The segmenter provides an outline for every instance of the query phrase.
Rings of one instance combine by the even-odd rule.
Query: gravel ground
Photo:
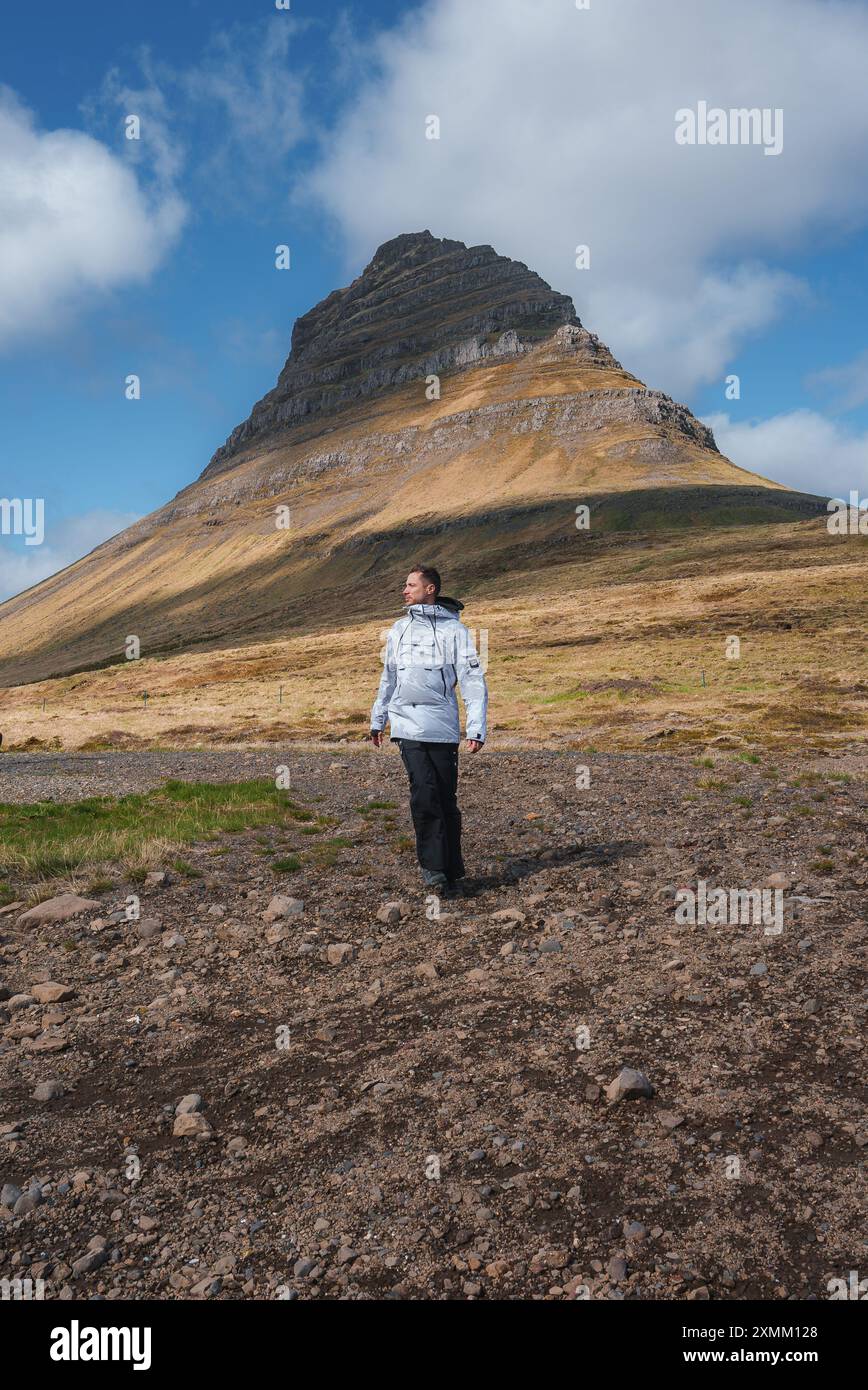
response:
[[[91,753],[8,753],[0,758],[0,803],[27,803],[43,800],[72,801],[99,795],[121,795],[145,791],[170,778],[194,781],[237,781],[261,777],[273,777],[276,763],[285,758],[284,750],[272,748],[175,751],[150,750]]]
[[[122,883],[64,923],[22,924],[18,908],[0,918],[0,1276],[43,1278],[48,1298],[422,1298],[826,1299],[829,1280],[868,1267],[864,1229],[866,1144],[864,1049],[866,900],[865,776],[803,783],[805,761],[699,767],[686,758],[488,750],[461,763],[468,881],[463,898],[441,902],[422,893],[411,849],[404,770],[392,749],[294,750],[289,758],[296,799],[335,818],[335,864],[320,862],[303,830],[243,833],[183,852],[201,877],[170,876],[139,890]],[[278,755],[272,750],[1,757],[0,800],[141,790],[170,775],[221,780],[273,774]],[[675,891],[686,886],[760,887],[774,874],[784,896],[785,930],[768,936],[760,924],[688,925],[675,919]],[[606,1090],[625,1066],[643,1074],[651,1094],[613,1100]],[[300,872],[275,873],[268,860],[297,851],[305,856]],[[127,921],[123,906],[138,891],[142,920]],[[274,893],[302,905],[276,904],[274,921],[262,919]],[[576,787],[577,761],[590,767],[590,787]]]

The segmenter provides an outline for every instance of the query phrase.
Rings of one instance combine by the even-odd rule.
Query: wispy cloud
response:
[[[129,113],[142,116],[142,140],[129,142],[133,160],[147,160],[157,177],[173,181],[183,175],[186,187],[197,208],[216,213],[244,208],[255,218],[257,199],[273,195],[275,180],[286,175],[286,158],[310,133],[304,111],[305,73],[290,60],[291,41],[309,22],[284,13],[217,29],[206,38],[199,60],[183,68],[156,57],[146,44],[135,50],[124,67],[114,65],[96,91],[81,106],[90,127],[100,131],[115,129]]]
[[[198,65],[173,75],[179,89],[206,120],[211,135],[203,140],[198,169],[199,184],[213,189],[218,180],[219,196],[226,204],[265,190],[276,171],[280,170],[288,154],[307,137],[308,129],[303,113],[304,77],[290,66],[289,51],[292,37],[298,32],[299,23],[286,16],[275,16],[254,25],[237,25],[213,35]]]
[[[141,46],[138,55],[139,80],[125,77],[118,66],[113,66],[105,75],[97,92],[88,94],[79,105],[90,130],[104,130],[109,140],[118,143],[129,163],[147,173],[163,188],[173,188],[182,174],[187,152],[178,134],[177,113],[173,110],[166,92],[160,84],[159,67],[148,46]],[[136,138],[127,138],[126,127],[129,118],[137,118],[140,126]]]
[[[855,409],[868,402],[868,349],[860,354],[850,362],[840,366],[827,368],[813,373],[806,378],[806,384],[809,389],[821,392],[831,393],[833,408],[843,411]]]
[[[236,362],[252,362],[275,366],[276,370],[283,366],[287,355],[287,331],[283,328],[265,327],[236,318],[228,320],[217,326],[216,337],[218,344],[227,357]]]
[[[42,545],[28,547],[16,536],[0,535],[0,602],[18,594],[63,569],[109,538],[140,519],[137,513],[96,509],[52,523],[50,509],[46,507],[46,538]]]

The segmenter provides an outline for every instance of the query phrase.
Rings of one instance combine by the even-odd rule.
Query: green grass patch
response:
[[[270,866],[274,872],[281,873],[290,873],[299,871],[302,867],[300,859],[296,856],[290,856],[272,861]]]
[[[114,882],[111,878],[101,877],[93,880],[88,884],[85,891],[85,895],[92,897],[108,892],[114,887]]]
[[[188,862],[181,858],[175,858],[170,861],[171,868],[180,876],[192,879],[202,877],[201,871],[200,871]]]
[[[330,828],[339,823],[338,817],[320,816],[311,824],[300,827],[300,833],[307,836],[320,835]]]
[[[590,693],[580,687],[575,688],[559,693],[536,702],[543,705],[550,705],[590,698]]]
[[[287,822],[312,820],[314,816],[265,779],[232,783],[189,783],[170,779],[156,790],[119,797],[94,797],[76,802],[42,802],[26,805],[0,803],[0,874],[21,881],[91,871],[105,865],[120,865],[131,882],[141,882],[147,870],[167,861],[186,845],[210,841],[222,834],[273,825],[285,828]],[[190,877],[201,875],[181,857],[172,864],[178,873]]]
[[[312,847],[310,858],[314,866],[320,868],[333,866],[337,861],[341,850],[352,846],[352,841],[343,837],[335,837],[329,840],[320,842]]]

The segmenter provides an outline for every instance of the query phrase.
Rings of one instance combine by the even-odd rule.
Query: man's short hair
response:
[[[441,578],[437,569],[433,567],[425,565],[412,565],[409,573],[419,573],[426,584],[434,584],[435,596],[439,595],[441,587]]]

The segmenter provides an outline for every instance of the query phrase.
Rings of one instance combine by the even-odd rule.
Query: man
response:
[[[392,626],[387,639],[382,676],[370,718],[370,736],[377,749],[382,747],[382,733],[388,719],[392,741],[398,742],[409,779],[411,812],[415,829],[417,854],[425,885],[442,891],[452,892],[465,873],[461,852],[461,817],[457,804],[458,755],[460,726],[455,686],[459,685],[465,705],[467,749],[475,754],[486,739],[487,687],[471,634],[457,618],[464,604],[440,595],[441,579],[435,568],[422,564],[411,569],[402,592],[407,613]]]

